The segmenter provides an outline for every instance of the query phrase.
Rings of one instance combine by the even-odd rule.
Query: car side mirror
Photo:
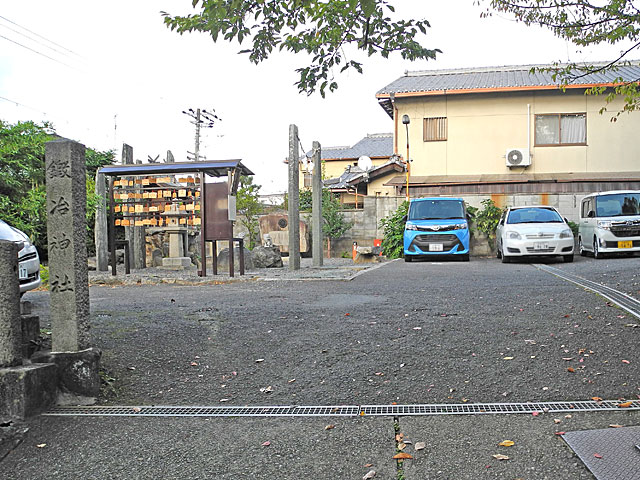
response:
[[[595,211],[591,210],[590,210],[587,215],[588,218],[592,218],[595,217]]]

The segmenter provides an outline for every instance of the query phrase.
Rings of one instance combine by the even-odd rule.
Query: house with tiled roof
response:
[[[381,133],[377,134],[369,134],[352,146],[321,147],[321,160],[323,164],[323,185],[339,196],[341,203],[347,205],[362,206],[364,196],[382,196],[395,195],[395,186],[384,186],[389,181],[396,175],[404,171],[404,163],[398,156],[394,154],[392,133]],[[312,170],[307,154],[303,159],[301,171],[301,184],[306,188],[311,188]]]
[[[490,196],[500,205],[517,203],[519,195],[537,196],[539,202],[560,205],[564,200],[568,216],[568,204],[579,204],[578,196],[598,190],[640,188],[640,112],[624,113],[611,121],[624,105],[624,98],[617,98],[607,105],[605,95],[586,95],[587,89],[596,86],[611,88],[623,82],[631,82],[640,80],[640,62],[631,62],[616,69],[579,76],[571,83],[563,86],[547,71],[531,65],[408,72],[376,93],[378,102],[391,118],[394,126],[393,152],[411,160],[408,185],[411,197],[434,195]],[[406,174],[399,173],[384,184],[397,190],[395,194],[405,196],[407,187]]]

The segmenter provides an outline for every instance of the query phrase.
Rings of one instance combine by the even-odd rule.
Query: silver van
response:
[[[587,252],[592,253],[595,258],[601,258],[604,253],[630,253],[640,251],[640,191],[608,191],[587,195],[581,203],[578,241],[580,254],[585,257]]]

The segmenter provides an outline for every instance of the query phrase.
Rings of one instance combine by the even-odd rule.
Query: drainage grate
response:
[[[231,406],[227,407],[207,406],[57,406],[43,415],[94,416],[189,416],[222,417],[249,416],[256,417],[265,416],[269,417],[286,416],[356,416],[360,414],[359,406]]]
[[[537,412],[544,413],[610,411],[622,411],[619,401],[578,401],[571,402],[504,403],[470,404],[397,405],[328,406],[227,406],[223,407],[213,406],[61,406],[53,408],[43,415],[60,416],[174,416],[225,417],[249,416],[253,417],[306,416],[345,416],[349,417],[364,416],[459,415],[532,413]],[[636,400],[623,410],[640,410],[640,400]]]
[[[396,415],[400,416],[421,415],[462,415],[532,413],[536,412],[545,413],[554,413],[584,411],[619,411],[624,409],[617,406],[622,402],[616,401],[605,401],[601,402],[589,401],[577,401],[575,402],[549,402],[527,403],[499,403],[477,404],[446,404],[418,405],[362,406],[361,411],[366,415]],[[634,401],[627,409],[640,409],[640,401]]]

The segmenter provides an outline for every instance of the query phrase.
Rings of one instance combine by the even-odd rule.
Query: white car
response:
[[[608,191],[587,195],[581,202],[579,233],[578,237],[580,254],[584,256],[589,252],[596,258],[601,258],[604,253],[625,253],[632,256],[636,252],[640,252],[640,191]]]
[[[562,256],[565,262],[572,262],[574,255],[574,236],[567,222],[554,207],[547,206],[525,206],[521,207],[510,207],[503,214],[496,229],[497,257],[502,259],[502,263],[508,263],[512,258],[530,256]]]
[[[27,291],[34,289],[40,286],[41,282],[40,275],[40,262],[38,253],[35,246],[31,243],[29,237],[19,230],[12,227],[0,219],[0,239],[12,241],[19,245],[18,260],[18,273],[21,295]]]

